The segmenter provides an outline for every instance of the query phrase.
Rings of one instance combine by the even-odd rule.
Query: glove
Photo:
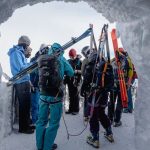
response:
[[[65,76],[63,82],[63,84],[68,84],[69,80],[69,77],[67,76]]]
[[[81,74],[81,70],[74,70],[74,73],[77,74]]]

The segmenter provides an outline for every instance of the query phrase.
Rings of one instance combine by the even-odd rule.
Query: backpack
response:
[[[99,66],[97,73],[98,81],[98,86],[100,86],[102,88],[107,89],[105,90],[109,91],[113,88],[114,84],[114,78],[113,69],[111,65],[112,64],[107,63],[109,62],[102,61]]]
[[[46,55],[41,55],[38,60],[39,74],[39,85],[40,91],[48,92],[57,91],[58,93],[62,80],[60,74],[59,67],[60,63],[58,59],[59,58],[53,55],[44,54]]]

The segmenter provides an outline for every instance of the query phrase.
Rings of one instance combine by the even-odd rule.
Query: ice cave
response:
[[[135,145],[137,150],[148,150],[150,145],[149,140],[150,142],[150,119],[149,115],[150,111],[150,103],[149,99],[150,93],[150,75],[149,77],[150,70],[150,63],[149,59],[150,53],[150,21],[149,17],[150,17],[150,0],[82,0],[88,3],[91,8],[95,9],[99,13],[100,13],[107,19],[111,22],[116,22],[118,31],[119,31],[124,47],[129,53],[134,63],[137,70],[139,79],[138,96],[136,103],[135,110]],[[32,5],[43,2],[41,3],[49,2],[55,0],[0,0],[0,24],[6,21],[12,16],[14,11],[19,8],[28,5]],[[11,105],[11,88],[7,88],[6,83],[0,83],[0,95],[6,95],[7,99],[4,100],[2,96],[0,96],[0,115],[4,114],[5,112],[5,116],[8,116],[7,121],[1,120],[3,116],[0,116],[0,135],[0,139],[7,135],[11,130],[11,128],[7,128],[7,132],[3,130],[3,126],[7,126],[10,127],[11,121],[9,117],[10,115],[8,111]],[[66,2],[73,2],[71,3],[82,1],[80,0],[64,0]],[[2,109],[3,105],[7,107],[6,110]],[[9,104],[5,104],[7,100]],[[63,0],[57,0],[62,2]]]

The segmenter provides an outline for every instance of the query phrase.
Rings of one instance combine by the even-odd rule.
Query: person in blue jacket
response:
[[[33,128],[30,125],[30,105],[31,101],[30,84],[30,79],[29,74],[24,75],[21,79],[17,80],[15,84],[14,85],[16,91],[17,97],[19,101],[19,132],[22,133],[30,134],[34,132]],[[31,50],[33,50],[29,47],[31,42],[30,43],[30,39],[26,36],[25,37],[24,35],[20,37],[18,41],[18,45],[13,46],[13,48],[10,48],[8,53],[10,60],[10,66],[12,75],[14,76],[21,71],[30,65],[30,64],[27,63],[27,59],[31,54]]]
[[[60,44],[56,43],[54,43],[49,50],[48,55],[44,55],[40,57],[38,62],[39,68],[39,78],[40,94],[40,98],[39,115],[38,120],[36,124],[36,145],[38,150],[49,150],[53,149],[54,140],[55,140],[59,126],[60,121],[62,113],[62,109],[63,89],[63,79],[64,75],[73,76],[74,72],[71,66],[67,60],[63,57],[64,52],[63,49]],[[48,60],[50,59],[46,56],[51,56],[57,53],[57,52],[60,54],[55,57],[57,61],[58,62],[56,63],[56,61],[53,63],[53,62],[54,60],[55,59]],[[60,80],[61,82],[62,83],[57,82],[56,78]],[[57,71],[55,67],[54,68],[52,67],[56,65],[57,67]],[[51,83],[53,80],[55,84]],[[55,69],[52,72],[51,69]],[[54,65],[50,64],[52,63],[55,64]],[[59,63],[58,67],[57,64]],[[55,72],[55,70],[56,71],[56,75]],[[58,76],[59,74],[60,78]]]

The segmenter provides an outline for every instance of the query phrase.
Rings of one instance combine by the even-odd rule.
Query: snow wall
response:
[[[99,13],[100,13],[105,17],[111,22],[117,22],[117,27],[121,37],[124,47],[129,53],[134,63],[138,73],[139,79],[138,98],[136,102],[135,111],[135,142],[137,150],[148,150],[150,143],[149,144],[150,138],[150,119],[149,115],[150,111],[150,100],[149,102],[150,96],[150,63],[149,59],[150,53],[150,18],[150,0],[83,0],[86,2],[92,7]],[[36,4],[40,2],[49,2],[53,0],[0,0],[0,24],[7,20],[13,13],[17,9],[24,6],[28,5],[32,5]],[[9,103],[4,110],[5,102],[10,99],[6,94],[5,100],[2,95],[4,95],[3,91],[9,91],[3,83],[2,84],[0,90],[0,111],[8,111]],[[0,133],[0,137],[5,134],[1,127],[5,124],[5,120],[1,118],[4,118],[5,113],[4,115],[0,117]],[[66,2],[78,2],[81,0],[64,0]],[[57,0],[62,2],[63,0]]]
[[[0,82],[0,140],[6,136],[11,133],[12,127],[11,129],[12,125],[11,124],[12,120],[11,115],[12,117],[11,113],[12,107],[11,108],[12,98],[12,87],[8,87],[6,83],[2,82]]]

